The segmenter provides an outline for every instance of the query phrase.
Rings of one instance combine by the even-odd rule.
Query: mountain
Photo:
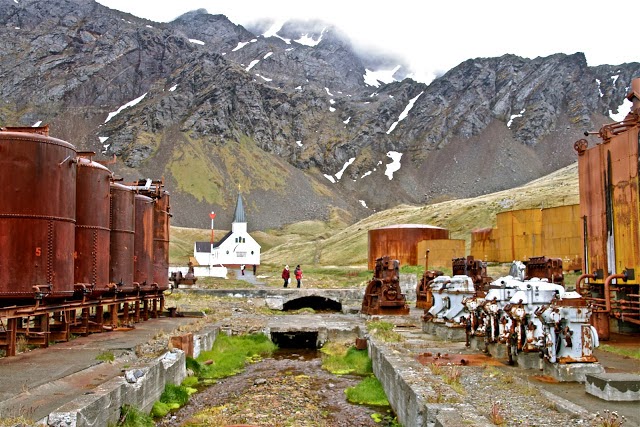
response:
[[[411,72],[395,57],[356,51],[340,30],[316,21],[291,21],[274,33],[266,20],[243,29],[222,15],[212,15],[203,10],[192,11],[169,23],[156,23],[105,7],[90,0],[0,0],[0,41],[5,48],[0,63],[0,126],[28,126],[40,122],[51,125],[51,135],[71,142],[80,149],[95,151],[97,160],[117,159],[108,166],[124,180],[163,177],[172,197],[173,225],[207,228],[211,209],[222,227],[230,223],[238,190],[243,194],[250,229],[267,229],[298,221],[329,218],[337,212],[349,222],[399,204],[419,204],[484,194],[517,186],[575,162],[573,143],[587,130],[597,130],[622,103],[632,78],[640,75],[640,63],[590,67],[582,53],[527,59],[512,55],[467,60],[427,85],[405,78]],[[385,70],[395,78],[375,80]]]

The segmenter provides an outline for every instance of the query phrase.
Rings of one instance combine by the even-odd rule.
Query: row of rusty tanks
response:
[[[15,354],[15,344],[17,336],[24,336],[28,342],[47,346],[49,341],[66,340],[71,332],[85,334],[157,316],[164,303],[163,292],[169,289],[168,274],[170,199],[161,181],[147,180],[128,184],[120,183],[106,166],[92,160],[93,153],[79,153],[71,143],[48,136],[48,127],[4,128],[0,131],[0,183],[3,193],[0,209],[0,346],[9,355]]]

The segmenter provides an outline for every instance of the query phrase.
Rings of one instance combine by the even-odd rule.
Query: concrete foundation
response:
[[[577,363],[565,364],[551,363],[544,361],[543,364],[543,372],[545,375],[549,375],[562,382],[576,382],[585,383],[587,375],[601,374],[605,372],[603,366],[598,363]]]
[[[457,404],[430,403],[438,399],[438,392],[432,389],[428,383],[423,380],[423,367],[413,358],[403,357],[383,343],[369,337],[368,351],[371,358],[374,373],[383,386],[389,402],[401,424],[405,426],[420,427],[457,427],[467,425],[486,427],[494,425],[485,418],[477,414],[476,410],[470,405],[462,403]]]
[[[608,401],[640,401],[640,375],[624,373],[595,373],[595,374],[586,374],[585,385],[586,392],[599,398]]]
[[[436,336],[442,339],[447,341],[462,342],[466,342],[466,332],[464,327],[450,327],[443,323],[431,322],[422,322],[422,328],[423,332]]]
[[[89,394],[84,395],[64,405],[48,416],[47,425],[57,427],[84,427],[114,425],[118,422],[121,412],[121,407],[126,404],[133,406],[147,413],[151,411],[154,402],[158,400],[167,383],[180,384],[186,376],[185,357],[184,352],[177,350],[165,354],[153,362],[132,367],[130,371],[135,371],[135,382],[131,383],[124,377],[114,378],[97,387]]]

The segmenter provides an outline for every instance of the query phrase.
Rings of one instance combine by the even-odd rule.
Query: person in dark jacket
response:
[[[284,288],[287,288],[289,282],[290,274],[289,267],[290,266],[286,265],[282,272],[282,277],[284,280]]]
[[[301,265],[297,265],[295,271],[294,269],[294,274],[297,281],[297,288],[300,288],[301,286],[301,280],[303,276],[301,267],[299,266]]]

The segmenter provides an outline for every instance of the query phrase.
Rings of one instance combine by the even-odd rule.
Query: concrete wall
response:
[[[167,383],[180,384],[186,376],[185,356],[183,351],[178,350],[166,353],[152,362],[132,367],[128,372],[137,373],[138,378],[134,383],[130,383],[123,377],[114,378],[99,386],[90,394],[84,395],[64,405],[49,415],[47,425],[58,427],[84,427],[105,426],[111,424],[115,425],[120,417],[121,407],[126,404],[133,406],[147,413],[151,411],[154,402],[158,400]]]

